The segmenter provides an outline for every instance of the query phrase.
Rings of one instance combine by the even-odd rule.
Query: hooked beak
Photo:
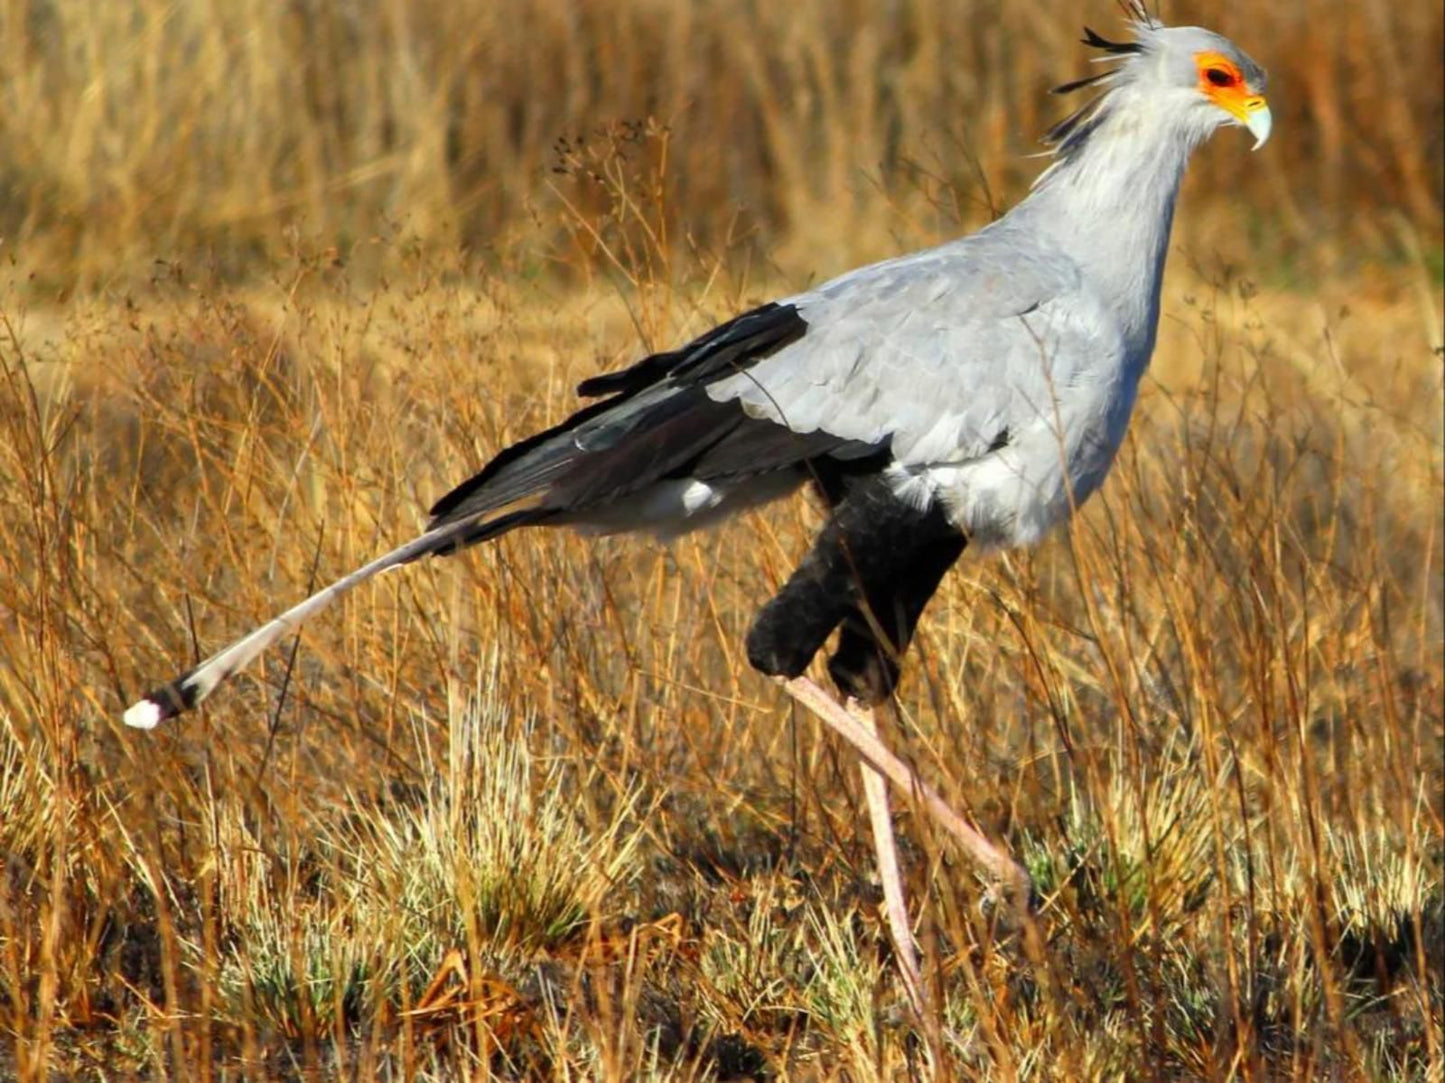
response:
[[[1272,116],[1268,106],[1262,97],[1251,99],[1244,115],[1240,118],[1243,124],[1256,139],[1251,150],[1257,150],[1267,142],[1272,128]]]
[[[1214,99],[1218,106],[1230,114],[1242,126],[1246,128],[1256,138],[1252,150],[1258,150],[1269,138],[1272,128],[1272,116],[1266,101],[1262,95],[1241,94],[1237,95],[1218,95]]]

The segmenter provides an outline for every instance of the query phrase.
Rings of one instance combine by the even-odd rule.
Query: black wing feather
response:
[[[807,324],[794,305],[768,303],[723,323],[676,350],[651,355],[625,369],[592,377],[579,384],[576,392],[585,398],[617,393],[633,394],[666,378],[689,383],[695,383],[745,368],[801,337],[806,332]]]
[[[854,460],[878,448],[822,432],[799,434],[769,420],[748,417],[736,402],[714,402],[704,391],[708,383],[746,368],[802,337],[808,325],[794,306],[773,303],[752,310],[704,334],[678,350],[651,355],[627,369],[589,379],[578,387],[579,394],[611,396],[586,407],[559,424],[501,452],[481,471],[446,495],[432,508],[433,526],[478,516],[535,496],[530,521],[593,507],[634,493],[662,480],[689,477],[707,481],[745,478],[791,467],[809,459],[830,454]]]

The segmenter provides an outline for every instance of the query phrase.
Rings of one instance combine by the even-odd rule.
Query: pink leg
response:
[[[888,923],[910,1005],[919,1019],[926,1019],[927,996],[918,961],[917,947],[912,935],[893,828],[885,777],[865,760],[860,766],[869,813]],[[851,698],[846,701],[846,713],[876,739],[877,727],[874,709]]]
[[[856,748],[866,763],[922,805],[927,812],[960,843],[971,859],[986,870],[996,881],[1003,902],[1015,909],[1020,917],[1027,916],[1032,884],[1027,872],[1004,850],[994,844],[956,812],[906,764],[895,756],[882,743],[875,732],[861,723],[809,678],[800,677],[781,681],[790,695]]]

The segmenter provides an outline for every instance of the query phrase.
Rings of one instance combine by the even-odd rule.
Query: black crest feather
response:
[[[1085,36],[1081,41],[1088,46],[1099,49],[1113,55],[1130,55],[1142,52],[1142,46],[1136,42],[1115,42],[1104,38],[1098,34],[1091,28],[1086,26],[1084,30]]]
[[[1050,92],[1056,95],[1065,95],[1093,85],[1109,77],[1114,74],[1114,70],[1110,69],[1089,76],[1074,80],[1053,88]]]

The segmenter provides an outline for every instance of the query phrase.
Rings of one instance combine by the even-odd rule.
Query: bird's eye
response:
[[[1211,84],[1218,87],[1231,86],[1235,81],[1234,76],[1226,70],[1221,68],[1210,68],[1205,73],[1206,77]]]

